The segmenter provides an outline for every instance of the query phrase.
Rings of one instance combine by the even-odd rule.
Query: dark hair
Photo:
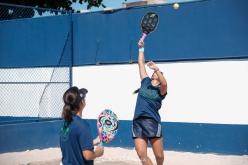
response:
[[[133,93],[133,94],[137,94],[139,92],[140,88],[136,89]]]
[[[137,94],[139,92],[140,88],[136,89],[133,93],[133,94]],[[163,72],[159,72],[162,74],[163,76]],[[154,73],[152,75],[156,73],[154,71]]]
[[[63,109],[62,116],[66,122],[70,123],[72,120],[72,116],[77,114],[78,111],[80,111],[80,104],[83,98],[80,97],[79,89],[76,87],[71,87],[64,93],[63,97],[64,105]]]

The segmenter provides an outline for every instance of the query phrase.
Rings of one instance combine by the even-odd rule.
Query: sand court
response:
[[[165,165],[248,165],[248,155],[243,155],[239,156],[233,155],[221,155],[212,153],[210,154],[195,153],[185,152],[165,151]],[[60,148],[50,148],[46,149],[39,150],[37,149],[28,151],[20,152],[16,152],[6,153],[0,154],[0,164],[5,165],[59,165],[60,163],[61,155]],[[137,156],[136,151],[132,148],[126,149],[128,148],[119,148],[105,147],[105,151],[103,156],[95,160],[95,165],[139,165],[141,164]],[[151,148],[148,149],[148,154],[152,160],[155,165],[155,159],[152,152]]]

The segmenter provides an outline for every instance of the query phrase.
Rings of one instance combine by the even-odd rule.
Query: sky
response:
[[[122,3],[125,2],[130,2],[141,1],[139,0],[125,0],[127,1],[123,0],[103,0],[103,4],[107,6],[105,7],[116,9],[116,8],[120,8],[122,7]],[[76,10],[86,10],[87,8],[87,4],[85,4],[73,3],[72,7]],[[166,0],[167,3],[181,2],[190,1],[196,1],[194,0]],[[93,11],[103,10],[103,8],[102,7],[98,8],[96,7],[94,7],[90,10]]]
[[[103,0],[103,4],[108,8],[116,9],[118,8],[122,8],[122,3],[125,2],[129,2],[142,1],[140,0],[125,0],[127,1],[123,0]],[[81,4],[77,2],[72,4],[72,8],[77,11],[86,12],[90,12],[99,11],[103,10],[103,7],[98,7],[100,8],[94,7],[91,8],[93,9],[87,10],[87,3],[85,3]],[[197,1],[201,1],[199,0],[166,0],[166,3],[171,3],[182,2]],[[46,12],[45,12],[41,15],[44,16],[49,16],[54,15],[54,13]],[[37,11],[34,17],[34,18],[37,17],[41,17],[38,13]]]

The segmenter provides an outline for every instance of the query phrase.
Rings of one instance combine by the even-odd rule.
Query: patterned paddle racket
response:
[[[100,145],[103,145],[103,143],[107,143],[114,139],[115,135],[116,136],[118,129],[119,123],[117,115],[112,111],[108,109],[104,109],[100,114],[97,120],[97,127],[100,140]]]
[[[140,42],[138,43],[143,42],[147,35],[155,30],[157,26],[159,21],[159,17],[158,17],[157,13],[153,12],[149,12],[145,14],[142,19],[141,24],[142,36],[139,41]]]

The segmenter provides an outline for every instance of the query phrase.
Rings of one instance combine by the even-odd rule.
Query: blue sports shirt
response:
[[[160,93],[160,87],[158,86],[154,86],[151,84],[151,80],[149,77],[145,77],[141,82],[141,86],[139,90],[139,93],[137,98],[134,116],[134,120],[142,116],[144,117],[148,117],[152,118],[158,122],[159,122],[160,124],[161,120],[158,110],[161,108],[162,102],[162,101],[165,97],[165,94],[163,97]]]
[[[92,137],[90,125],[89,126],[88,122],[76,115],[72,117],[74,118],[73,119],[69,125],[69,126],[63,129],[63,127],[61,128],[60,137],[60,146],[62,153],[62,161],[63,165],[93,165],[93,160],[89,161],[85,160],[82,154],[82,151],[87,150],[92,150],[92,152],[94,148],[93,145],[93,137]]]

